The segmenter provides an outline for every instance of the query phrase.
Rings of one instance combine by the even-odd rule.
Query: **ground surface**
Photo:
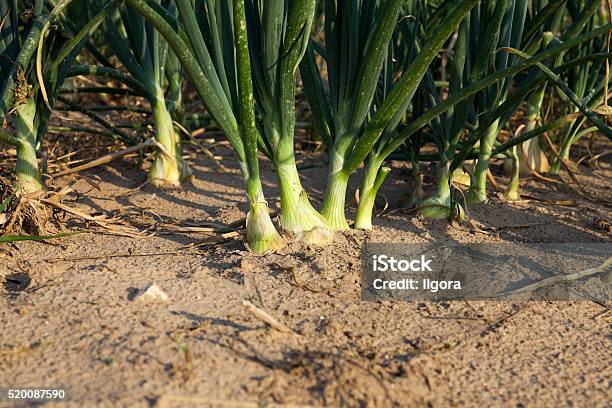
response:
[[[585,168],[577,176],[592,201],[566,186],[535,179],[523,186],[532,200],[509,205],[495,198],[488,207],[470,209],[470,214],[490,230],[486,235],[467,224],[455,229],[442,221],[432,222],[395,207],[405,201],[410,189],[406,171],[397,167],[381,192],[394,205],[376,221],[373,233],[339,233],[333,246],[318,248],[292,243],[280,253],[258,258],[246,252],[241,239],[193,247],[207,239],[203,234],[169,232],[158,222],[166,216],[182,224],[209,222],[230,223],[244,217],[245,201],[236,170],[222,171],[210,160],[191,160],[196,176],[192,187],[166,192],[149,186],[136,189],[147,177],[128,159],[84,173],[92,180],[100,177],[99,189],[81,178],[66,202],[92,214],[113,212],[142,227],[149,225],[148,237],[132,238],[92,232],[46,243],[22,243],[2,246],[1,274],[15,277],[27,272],[31,281],[24,291],[5,282],[0,292],[0,386],[63,386],[69,392],[72,406],[265,406],[302,404],[316,406],[500,406],[525,407],[548,406],[610,406],[612,365],[610,324],[612,316],[603,306],[589,301],[512,303],[508,302],[372,303],[360,301],[360,246],[365,238],[375,242],[481,242],[512,241],[535,242],[598,242],[610,240],[610,234],[595,220],[610,218],[609,208],[597,200],[609,200],[612,170],[609,162]],[[247,312],[242,301],[248,300],[294,330],[296,335],[273,330]],[[136,291],[152,281],[169,295],[168,303],[133,300]],[[304,183],[315,199],[322,193],[324,167],[304,171]],[[264,163],[265,184],[273,203],[273,174]],[[83,228],[81,220],[67,215],[68,226]],[[219,145],[213,153],[229,158],[231,152]],[[427,171],[426,183],[433,182],[433,172]]]

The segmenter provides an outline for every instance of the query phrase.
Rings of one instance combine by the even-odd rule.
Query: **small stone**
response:
[[[160,288],[154,284],[149,285],[145,286],[144,290],[140,291],[140,293],[136,296],[136,300],[151,300],[164,301],[168,301],[168,295]]]

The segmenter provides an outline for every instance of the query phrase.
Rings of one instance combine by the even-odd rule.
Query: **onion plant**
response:
[[[455,80],[470,84],[482,78],[489,73],[502,70],[512,64],[513,58],[508,52],[498,50],[504,47],[520,48],[526,19],[528,0],[511,0],[488,3],[483,3],[479,9],[475,9],[469,19],[465,20],[466,27],[460,31],[459,36],[464,38],[459,39],[458,43],[466,42],[467,57],[462,57],[463,61],[458,58],[454,58],[455,63],[460,66],[456,67],[457,71],[462,73],[462,77]],[[506,124],[496,119],[483,133],[479,143],[479,152],[468,196],[468,202],[475,203],[481,203],[487,201],[487,174],[489,170],[489,160],[500,131]],[[506,99],[512,78],[507,78],[500,83],[481,92],[471,101],[460,109],[464,111],[458,115],[464,115],[473,124],[478,126],[478,116],[485,111],[500,105]],[[457,140],[460,135],[454,134],[451,139]],[[454,128],[455,133],[463,130]]]
[[[565,1],[557,0],[549,3],[533,4],[527,30],[523,39],[523,49],[527,50],[525,55],[554,46],[560,42],[568,42],[585,30],[592,33],[601,25],[600,18],[595,14],[598,7],[597,1],[577,2],[568,2],[568,7],[564,7]],[[575,78],[578,74],[579,81],[568,81],[567,90],[573,89],[590,108],[595,108],[603,99],[604,82],[602,58],[603,54],[592,54],[592,50],[603,49],[603,35],[587,35],[586,39],[574,47],[561,51],[544,64],[548,66],[562,68],[556,71],[564,78]],[[510,199],[519,198],[518,189],[519,170],[543,172],[549,169],[548,160],[541,150],[537,139],[530,139],[520,147],[522,160],[526,160],[522,167],[518,165],[519,156],[516,148],[509,154],[513,162],[512,174],[509,187],[504,194]],[[526,117],[523,133],[536,135],[536,124],[541,118],[541,111],[546,85],[543,84],[526,99]],[[515,103],[503,114],[506,120],[518,106],[519,100],[516,95],[523,95],[522,90],[530,89],[529,84],[538,78],[538,69],[533,68],[525,78],[519,78],[517,91],[513,97]],[[568,135],[584,124],[588,116],[578,114],[569,127]],[[583,109],[573,102],[558,86],[560,98],[575,112]],[[599,127],[595,126],[581,134],[588,134]],[[557,120],[554,127],[558,128],[563,124]],[[564,59],[572,59],[568,63],[562,64]],[[599,124],[605,134],[608,130]],[[588,76],[591,85],[585,84]],[[585,94],[585,88],[591,91]],[[568,13],[571,19],[565,18]],[[575,61],[583,61],[576,65]]]
[[[410,17],[400,19],[386,53],[381,74],[373,102],[374,107],[382,105],[395,86],[395,78],[402,76],[407,70],[420,51],[420,45],[417,39],[421,27],[419,22],[434,18],[427,13],[444,8],[448,3],[439,4],[435,9],[428,3],[428,7],[424,7],[424,3],[415,1],[406,3],[401,10],[401,15]],[[418,88],[413,98],[406,98],[402,106],[395,114],[393,118],[385,128],[382,136],[377,142],[372,151],[365,160],[365,174],[361,181],[359,199],[355,219],[355,228],[362,229],[372,229],[372,217],[377,193],[387,175],[391,170],[387,167],[381,167],[381,162],[378,154],[381,148],[400,127],[405,125],[408,115],[417,116],[424,108]],[[416,138],[409,146],[409,150],[417,152],[420,148],[420,139]],[[419,167],[417,161],[413,161],[413,169],[418,178]],[[426,77],[431,76],[429,68],[426,73]],[[420,194],[417,181],[416,194]]]
[[[549,3],[536,1],[531,8],[532,15],[528,24],[529,28],[523,39],[523,48],[529,54],[535,52],[537,48],[544,49],[562,41],[566,41],[577,36],[584,30],[591,31],[601,25],[600,18],[596,13],[598,6],[598,1],[565,1],[557,0]],[[593,59],[592,50],[603,50],[603,36],[594,36],[570,50],[561,52],[545,65],[560,67],[564,59],[584,60],[582,64],[575,64],[569,69],[560,70],[562,77],[569,79],[568,87],[574,90],[583,101],[593,108],[602,101],[604,88],[603,65],[600,58]],[[520,171],[529,172],[545,172],[551,170],[554,174],[558,168],[558,161],[549,167],[548,159],[540,149],[538,138],[529,140],[520,147],[520,156],[515,146],[509,155],[513,163],[510,183],[504,194],[508,199],[519,199],[518,180]],[[533,132],[540,119],[546,84],[543,84],[526,99],[526,115],[523,132],[529,134]],[[573,135],[585,122],[588,117],[578,114],[570,125],[567,135]],[[574,113],[580,110],[563,91],[558,91],[560,98]],[[529,73],[530,77],[537,76],[538,69],[534,68]],[[594,126],[580,135],[587,134],[598,128]],[[519,156],[523,162],[519,167]],[[571,82],[571,78],[579,79]],[[505,117],[509,116],[507,111]]]
[[[513,92],[511,100],[505,103],[512,76],[526,68],[525,64],[534,65],[546,60],[556,61],[569,49],[593,39],[597,35],[590,35],[572,43],[567,39],[564,45],[547,49],[530,62],[514,62],[505,49],[504,44],[522,45],[523,37],[529,38],[526,48],[538,50],[544,37],[535,37],[534,32],[541,27],[560,5],[559,0],[544,10],[543,14],[532,19],[525,36],[522,35],[527,3],[522,1],[497,2],[488,10],[482,5],[480,9],[474,9],[469,19],[464,20],[458,32],[450,73],[449,95],[444,104],[446,113],[440,117],[439,126],[433,128],[440,156],[441,172],[436,193],[419,206],[420,212],[433,217],[446,217],[459,210],[451,193],[450,175],[472,151],[477,151],[477,161],[468,195],[468,202],[483,202],[486,198],[486,185],[489,160],[493,153],[505,153],[513,156],[512,152],[495,149],[499,132],[522,102],[531,95],[530,99],[536,107],[543,92],[543,81],[539,81],[540,87],[535,93],[533,85],[538,79],[537,72],[531,71],[524,79],[525,84]],[[511,198],[515,197],[518,180],[515,172],[509,194]],[[461,95],[478,88],[478,92],[466,99]],[[578,22],[569,32],[575,35],[580,33]],[[483,88],[478,84],[486,84],[492,78],[497,80],[488,87]],[[525,133],[530,136],[537,134],[536,129],[530,129]],[[462,149],[462,159],[456,157],[457,147]],[[463,137],[466,128],[472,135],[467,139]],[[463,100],[452,107],[449,102],[459,99]],[[441,103],[439,95],[434,95],[435,104]],[[411,134],[415,127],[404,132],[404,136]],[[435,94],[435,87],[430,85],[429,89]]]
[[[181,63],[185,72],[213,118],[234,149],[246,188],[246,193],[250,208],[246,222],[248,247],[257,254],[281,248],[285,243],[272,224],[267,203],[264,196],[259,171],[257,152],[261,137],[255,123],[254,95],[245,6],[243,1],[228,2],[220,1],[197,2],[198,10],[205,10],[206,14],[197,15],[193,4],[188,0],[177,0],[180,20],[173,16],[165,9],[147,0],[126,0],[127,4],[143,16],[165,39]],[[216,11],[221,11],[232,18],[233,25],[223,27]],[[216,34],[196,29],[199,27],[214,27]],[[184,30],[191,25],[189,37]],[[222,62],[215,57],[223,57]]]
[[[565,0],[555,0],[550,2],[546,1],[532,1],[528,11],[526,26],[521,47],[530,51],[541,51],[549,47],[554,38],[559,36],[564,18],[566,13]],[[519,187],[519,179],[521,174],[542,173],[547,173],[550,168],[549,160],[540,146],[540,138],[533,138],[522,144],[515,146],[508,151],[509,160],[507,159],[504,164],[510,164],[510,181],[503,195],[509,200],[516,200],[520,198]],[[533,132],[543,119],[543,105],[548,85],[544,83],[526,99],[525,116],[523,123],[516,129],[512,130],[515,135]],[[537,71],[534,67],[529,74],[536,75]]]
[[[2,92],[0,98],[0,122],[7,118],[12,119],[15,130],[14,135],[2,130],[2,141],[15,147],[17,151],[15,174],[15,184],[20,194],[27,194],[43,191],[44,187],[39,168],[37,152],[43,140],[56,98],[70,67],[87,38],[99,25],[104,17],[117,5],[119,1],[111,1],[93,18],[71,36],[61,29],[61,20],[64,12],[73,0],[64,0],[52,8],[50,3],[40,0],[35,1],[31,9],[26,14],[16,0],[0,0],[0,11],[3,25],[0,35],[0,75],[2,83]]]
[[[426,40],[423,47],[379,105],[374,104],[374,97],[391,38],[404,2],[400,0],[391,0],[386,2],[370,1],[326,1],[325,6],[325,45],[311,43],[302,67],[302,77],[319,130],[327,146],[330,165],[327,188],[322,213],[331,228],[341,230],[349,227],[345,217],[345,198],[349,176],[368,158],[368,165],[360,194],[361,198],[356,228],[371,229],[371,215],[375,194],[389,171],[381,165],[387,156],[373,150],[379,140],[384,140],[394,132],[386,130],[397,125],[397,116],[403,113],[416,91],[431,62],[457,26],[477,2],[470,0],[449,5],[446,16]],[[328,94],[324,85],[324,77],[316,63],[317,51],[325,60],[328,73]]]
[[[527,1],[500,1],[498,2],[483,2],[477,7],[473,8],[469,14],[461,23],[455,37],[452,42],[453,54],[449,68],[449,81],[447,95],[451,98],[495,71],[503,71],[508,65],[509,57],[496,52],[499,47],[521,42]],[[511,77],[503,77],[486,88],[479,89],[477,92],[449,107],[448,111],[432,120],[431,126],[432,130],[430,140],[435,144],[438,151],[439,170],[437,188],[433,196],[417,204],[420,213],[435,218],[461,215],[461,206],[453,202],[451,183],[454,174],[449,171],[450,160],[466,129],[477,127],[480,114],[503,101],[511,81]],[[434,80],[433,70],[429,68],[421,86],[422,102],[414,107],[412,114],[419,116],[439,104],[443,98]],[[375,173],[384,159],[395,149],[402,138],[394,132],[390,132],[374,147],[379,163],[372,163],[366,167],[366,175]],[[477,169],[476,174],[480,177],[483,173],[486,179],[490,149],[486,146],[492,146],[501,127],[497,122],[492,124],[480,141],[481,156],[478,161],[485,170]],[[404,29],[405,46],[413,48],[418,56],[422,35],[414,35],[426,30],[417,18],[411,30]],[[417,164],[421,145],[421,137],[416,137],[408,143],[412,162]],[[477,176],[477,181],[473,185],[481,182]]]
[[[1,31],[2,41],[0,41],[0,68],[2,76],[2,122],[7,115],[14,113],[15,137],[9,134],[3,134],[3,141],[17,148],[17,159],[15,172],[16,184],[22,193],[30,193],[43,190],[43,184],[41,180],[36,152],[37,148],[37,130],[35,122],[37,104],[33,87],[31,80],[34,75],[35,52],[43,31],[44,24],[48,17],[42,16],[43,8],[43,2],[37,2],[32,12],[40,16],[27,22],[19,19],[24,10],[18,10],[17,0],[1,0],[0,5],[0,12],[2,16],[3,26]]]
[[[606,81],[610,79],[606,76],[605,64],[586,63],[568,72],[562,77],[568,85],[576,94],[583,101],[593,110],[604,102],[604,93],[607,88]],[[596,131],[598,127],[594,126],[585,129],[584,126],[587,120],[585,116],[580,115],[571,121],[565,133],[559,142],[559,155],[554,157],[550,170],[550,174],[558,174],[560,170],[562,161],[568,162],[571,146],[579,139]],[[596,2],[583,2],[574,0],[568,2],[567,13],[572,21],[584,20],[585,30],[591,30],[601,25],[610,16],[604,16],[597,12]],[[567,57],[575,58],[587,55],[594,51],[605,51],[606,47],[605,38],[595,38],[568,53]],[[571,112],[578,112],[578,108],[572,104],[567,104],[568,98],[563,93],[558,92],[561,101],[566,103]],[[571,26],[565,36],[573,35],[575,30],[571,30]]]
[[[315,243],[324,243],[332,237],[327,231],[325,219],[313,208],[307,194],[302,186],[296,165],[294,147],[296,73],[299,64],[305,54],[316,9],[317,0],[297,0],[288,2],[271,0],[246,1],[250,53],[253,61],[253,76],[262,140],[262,150],[272,161],[277,176],[281,203],[280,224],[284,230],[293,234],[298,238]],[[226,26],[231,22],[225,21]]]
[[[521,59],[504,69],[492,72],[483,78],[470,84],[462,85],[443,99],[436,93],[430,98],[431,104],[423,108],[417,116],[413,117],[397,132],[390,133],[380,140],[374,151],[380,163],[394,152],[408,140],[410,148],[414,150],[418,160],[420,144],[412,142],[415,136],[426,124],[431,124],[432,132],[432,140],[438,148],[438,155],[432,159],[445,163],[436,194],[433,199],[419,206],[420,211],[431,217],[446,217],[458,215],[461,210],[453,199],[449,175],[462,165],[466,159],[477,159],[479,155],[477,147],[478,143],[494,123],[505,123],[523,100],[542,86],[552,77],[541,73],[529,71],[531,67],[542,65],[542,62],[554,60],[573,48],[594,38],[603,37],[612,24],[608,24],[591,31],[569,38],[562,42],[556,41],[547,48],[525,60]],[[498,106],[483,112],[476,128],[464,119],[460,120],[457,126],[469,130],[468,135],[462,134],[455,140],[448,141],[445,132],[441,132],[440,124],[449,120],[463,104],[468,103],[481,92],[497,84],[502,84],[508,79],[525,72],[529,73],[523,76],[516,89]],[[537,136],[562,126],[568,121],[564,118],[559,118],[553,122],[543,125],[516,138],[494,148],[490,157],[498,156],[512,148]],[[562,74],[585,63],[601,63],[609,54],[595,53],[568,61],[554,69],[549,74]],[[425,91],[430,92],[436,88],[431,75],[427,75],[422,87]],[[587,107],[581,106],[581,113],[594,117]],[[606,133],[606,129],[599,123],[600,129]],[[581,102],[574,98],[571,103]],[[455,47],[462,47],[459,41]]]
[[[169,51],[168,44],[152,25],[129,5],[122,5],[114,15],[107,17],[103,25],[103,32],[106,43],[116,58],[129,74],[129,80],[124,79],[117,71],[118,67],[102,67],[88,66],[78,72],[96,75],[105,75],[123,82],[145,97],[151,108],[153,125],[158,148],[149,172],[149,180],[154,184],[160,186],[177,186],[191,179],[192,174],[187,163],[183,158],[179,134],[174,127],[174,117],[180,121],[180,82],[176,72],[180,75],[180,71],[176,63],[176,57]],[[176,8],[173,2],[156,1],[155,4],[170,15],[176,15]],[[92,0],[100,8],[104,2],[100,0]],[[105,56],[105,61],[110,61],[109,56]]]
[[[527,67],[536,66],[541,74],[527,76],[507,100],[496,108],[483,114],[480,127],[465,140],[451,163],[451,170],[456,168],[466,159],[486,128],[501,117],[508,118],[524,98],[528,94],[535,91],[547,81],[556,87],[580,112],[576,117],[584,115],[592,124],[608,138],[612,140],[612,130],[585,101],[581,100],[559,76],[586,63],[600,63],[611,57],[612,53],[594,53],[568,61],[554,68],[550,68],[542,62],[563,56],[567,51],[586,42],[604,35],[612,28],[612,24],[607,24],[578,36],[571,35],[564,41],[558,42],[534,56],[516,49],[507,49],[524,60],[512,67],[491,76],[480,82],[487,83],[491,80],[512,71],[514,75]],[[492,154],[494,156],[522,143],[526,142],[546,132],[554,130],[567,124],[568,118],[564,116],[521,135],[496,147]],[[433,116],[448,109],[447,100],[427,114]]]
[[[294,150],[295,104],[295,88],[297,67],[305,52],[315,12],[316,0],[302,0],[289,3],[281,1],[247,1],[245,5],[250,57],[253,61],[252,68],[254,93],[256,102],[260,146],[263,153],[271,159],[278,178],[281,202],[280,224],[284,230],[302,238],[316,242],[331,237],[326,232],[326,222],[312,206],[306,193],[302,187],[296,166]],[[198,63],[205,68],[211,63],[218,75],[218,83],[214,82],[217,92],[222,93],[227,109],[238,111],[240,107],[236,87],[237,77],[234,44],[226,32],[234,26],[232,11],[232,1],[199,1],[194,3],[184,0],[178,0],[177,4],[180,18],[173,19],[184,31]],[[310,236],[312,230],[316,230],[316,236]]]
[[[510,201],[515,201],[520,199],[519,183],[521,174],[531,174],[532,172],[543,173],[548,172],[549,168],[549,162],[546,156],[540,147],[540,142],[538,138],[534,138],[529,140],[522,144],[513,147],[507,151],[507,158],[503,165],[509,164],[510,179],[507,187],[503,194],[506,199]],[[525,116],[524,122],[516,129],[510,130],[516,135],[533,131],[542,119],[542,111],[544,99],[547,87],[547,82],[541,86],[526,99]],[[542,33],[541,42],[541,49],[546,49],[554,37],[552,31],[546,31]],[[532,69],[532,74],[536,70]]]

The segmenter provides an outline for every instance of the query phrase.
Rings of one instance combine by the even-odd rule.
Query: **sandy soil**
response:
[[[495,197],[487,207],[469,209],[472,216],[492,231],[486,235],[467,225],[452,228],[442,221],[431,222],[394,206],[375,220],[375,231],[338,234],[335,244],[325,248],[310,247],[294,242],[280,253],[257,258],[246,251],[240,238],[208,245],[204,234],[170,233],[153,225],[164,217],[186,224],[207,221],[230,223],[244,217],[245,201],[236,170],[222,171],[210,160],[192,160],[196,178],[192,186],[168,192],[148,186],[135,190],[147,177],[129,159],[85,173],[100,178],[99,190],[81,178],[67,202],[91,214],[114,212],[136,223],[152,226],[149,237],[131,238],[92,232],[46,243],[21,243],[2,246],[0,273],[25,282],[23,286],[6,281],[0,291],[0,386],[63,386],[70,396],[69,406],[168,407],[198,406],[205,407],[290,406],[294,405],[367,407],[414,406],[609,407],[611,393],[611,314],[605,306],[588,301],[511,303],[507,302],[374,303],[360,301],[360,246],[365,238],[375,242],[607,242],[611,235],[595,220],[612,218],[608,207],[585,198],[570,187],[534,179],[522,186],[529,196],[548,200],[505,204]],[[582,168],[578,178],[591,197],[610,200],[612,165],[602,161],[598,167]],[[410,189],[406,170],[397,166],[381,192],[391,204],[405,203]],[[242,303],[246,299],[290,328],[294,333],[279,333],[248,313]],[[170,296],[167,302],[134,300],[136,292],[152,281]],[[304,183],[315,199],[321,195],[323,167],[304,171]],[[274,178],[267,163],[263,166],[268,197],[273,201]],[[67,224],[76,229],[85,227],[76,217],[66,216]],[[221,145],[213,152],[229,157],[230,153]],[[433,171],[427,171],[426,183],[433,182]]]

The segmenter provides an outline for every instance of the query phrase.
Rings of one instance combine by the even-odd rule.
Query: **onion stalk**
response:
[[[37,154],[37,132],[35,115],[37,110],[36,101],[33,97],[29,97],[26,101],[15,108],[15,128],[18,141],[15,174],[15,185],[20,193],[27,194],[43,191],[45,188],[40,176]]]
[[[126,0],[126,3],[143,16],[164,38],[172,49],[201,99],[207,107],[210,114],[234,149],[245,186],[249,209],[247,217],[247,245],[254,252],[260,254],[276,250],[284,245],[284,241],[273,226],[261,184],[257,153],[260,136],[255,124],[254,98],[250,58],[248,50],[249,44],[243,1],[233,2],[231,9],[224,8],[226,12],[232,13],[235,24],[231,26],[233,35],[228,35],[228,26],[217,26],[225,30],[222,45],[221,39],[213,36],[207,36],[209,41],[205,41],[198,24],[207,25],[209,21],[220,23],[215,16],[208,14],[211,19],[197,21],[192,4],[188,1],[177,1],[179,20],[162,8],[155,7],[145,0]],[[225,56],[227,63],[221,63],[212,56]],[[199,2],[198,10],[212,11]],[[190,37],[184,35],[187,26],[191,26]],[[219,7],[229,3],[218,1]],[[206,5],[214,6],[214,2],[210,1]]]
[[[520,60],[504,69],[490,74],[471,84],[462,85],[451,92],[445,100],[438,100],[416,117],[398,132],[390,133],[378,143],[374,151],[379,157],[386,159],[405,143],[412,140],[418,131],[431,122],[432,126],[438,117],[449,118],[445,113],[457,115],[462,102],[471,100],[473,96],[501,81],[515,76],[539,63],[563,54],[575,47],[587,42],[594,38],[601,37],[611,28],[612,24],[608,24],[553,45],[526,60]],[[437,145],[441,171],[447,173],[439,176],[438,188],[431,201],[423,204],[435,203],[437,207],[429,205],[417,206],[421,212],[436,218],[442,216],[463,213],[448,207],[445,212],[440,211],[440,203],[449,203],[446,187],[448,174],[461,166],[463,162],[471,156],[484,131],[496,121],[506,121],[516,109],[524,98],[544,84],[548,79],[544,74],[537,73],[522,78],[514,92],[500,105],[482,114],[479,126],[471,131],[468,137],[447,139],[444,131],[437,136],[434,132],[434,140]],[[496,156],[521,143],[567,123],[566,119],[561,118],[539,127],[495,148],[492,152],[492,156]],[[603,61],[609,54],[602,53],[585,56],[568,61],[554,69],[554,73],[563,73],[588,62]],[[456,122],[460,129],[467,127],[465,119]],[[452,133],[462,137],[462,132]],[[443,163],[450,163],[446,167]],[[431,208],[437,208],[434,212]]]
[[[486,35],[483,46],[471,57],[474,68],[468,73],[470,82],[479,80],[491,72],[502,70],[513,64],[513,57],[506,52],[497,50],[504,47],[520,47],[527,16],[528,1],[524,0],[497,1],[493,10],[483,4],[479,14],[474,13],[473,18],[470,23],[474,28],[470,27],[470,37],[469,41],[472,45],[478,42],[473,33],[478,36]],[[473,180],[467,195],[467,203],[484,203],[487,199],[487,175],[489,171],[489,163],[495,142],[499,135],[500,131],[505,124],[502,120],[496,119],[482,133],[479,142],[479,155],[474,170]],[[472,111],[474,116],[470,118],[472,122],[478,124],[478,115],[484,111],[500,105],[506,98],[512,80],[510,76],[496,87],[492,87],[481,92],[478,99],[473,99]],[[496,55],[493,59],[488,58],[489,55]]]
[[[14,121],[15,136],[4,134],[1,141],[16,147],[17,153],[15,172],[15,184],[19,194],[28,194],[44,191],[45,187],[39,169],[37,153],[46,132],[56,97],[67,75],[69,69],[89,35],[97,29],[103,18],[117,6],[118,0],[109,1],[100,12],[72,35],[59,29],[50,30],[51,24],[61,23],[65,12],[74,0],[65,0],[56,5],[51,2],[38,0],[34,3],[29,21],[19,10],[16,0],[0,0],[0,11],[3,17],[2,41],[0,45],[2,92],[0,96],[0,122],[8,117]]]
[[[469,0],[453,6],[440,26],[434,30],[422,50],[414,59],[402,76],[380,104],[373,103],[378,82],[403,2],[398,0],[385,2],[326,2],[325,48],[312,42],[302,68],[302,76],[319,130],[327,146],[330,164],[327,188],[322,213],[331,228],[337,230],[348,229],[348,223],[345,217],[345,198],[349,176],[367,159],[366,174],[360,192],[361,196],[356,228],[371,229],[371,215],[374,198],[388,171],[382,168],[384,156],[374,149],[379,139],[385,141],[394,130],[386,131],[398,124],[397,118],[404,113],[432,60],[463,18],[478,1]],[[323,77],[315,61],[315,50],[324,50],[321,55],[325,58],[329,74],[328,79],[330,92],[328,96],[323,83]]]
[[[321,240],[320,232],[326,228],[326,221],[312,205],[306,192],[302,186],[296,163],[294,148],[296,75],[297,68],[305,54],[316,9],[317,0],[296,0],[292,2],[266,1],[246,1],[247,25],[250,43],[250,53],[253,60],[253,74],[256,104],[260,117],[260,126],[264,153],[272,160],[277,177],[281,203],[280,224],[283,230],[292,234],[299,239],[312,241],[311,230]],[[324,244],[330,242],[327,238],[318,243]]]
[[[176,65],[168,65],[173,63],[167,43],[153,27],[129,5],[124,5],[118,11],[118,15],[106,17],[103,29],[103,33],[111,50],[129,74],[129,80],[122,81],[143,95],[151,106],[153,125],[158,146],[148,176],[153,185],[175,187],[192,179],[192,173],[187,163],[183,158],[180,138],[175,128],[171,112],[176,115],[180,110],[179,84],[175,83],[176,75],[169,82],[166,72],[167,66],[176,69]],[[103,69],[90,68],[90,73],[104,75],[119,79],[121,75],[118,68],[110,66]],[[162,4],[161,0],[150,2],[171,15],[176,15],[176,8],[173,1]],[[171,99],[169,108],[165,97],[168,92]],[[93,0],[95,5],[103,4],[98,0]],[[106,62],[110,59],[106,56]]]

